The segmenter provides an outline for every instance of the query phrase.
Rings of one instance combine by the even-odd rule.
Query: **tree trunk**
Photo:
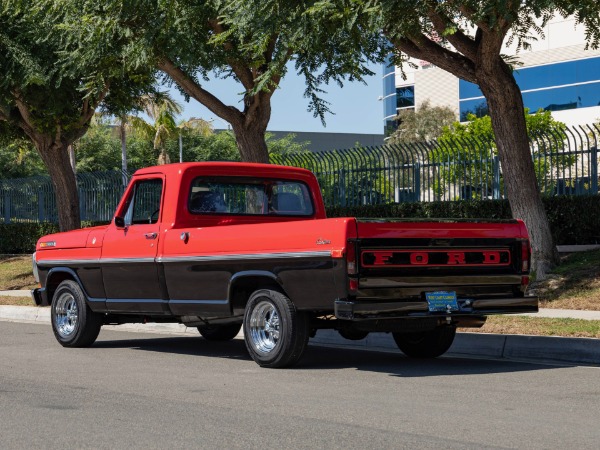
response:
[[[272,92],[262,91],[252,95],[246,94],[243,101],[244,105],[243,111],[231,106],[227,106],[220,100],[202,87],[171,60],[164,58],[159,63],[159,69],[171,77],[184,92],[202,104],[212,112],[222,119],[231,124],[236,138],[236,142],[242,161],[246,162],[269,163],[269,157],[265,137],[265,133],[270,119],[271,111],[270,103]],[[240,64],[237,68],[238,72],[234,71],[240,80],[245,79],[247,83],[242,83],[246,89],[250,90],[255,80],[251,68]],[[280,77],[274,77],[272,81],[277,85]]]
[[[127,160],[126,137],[126,128],[124,122],[123,124],[124,119],[122,118],[120,123],[119,130],[121,145],[121,157],[123,188],[127,187]]]
[[[69,159],[73,172],[76,176],[77,171],[76,170],[76,158],[74,149],[73,144],[70,144],[68,147]]]
[[[170,164],[170,158],[167,152],[165,147],[163,147],[159,149],[159,154],[157,163],[160,165]]]
[[[237,147],[239,149],[242,161],[246,162],[263,163],[269,163],[269,157],[268,150],[265,139],[266,125],[264,128],[255,124],[251,124],[250,126],[243,124],[231,124],[235,135]]]
[[[548,271],[559,262],[558,253],[554,244],[544,206],[538,188],[528,138],[521,93],[510,69],[499,56],[494,65],[487,70],[478,70],[477,75],[479,85],[487,100],[494,133],[502,166],[507,195],[509,200],[513,217],[523,219],[529,231],[532,246],[533,268],[538,280],[544,279]]]
[[[81,228],[79,200],[76,178],[71,166],[68,149],[69,144],[65,143],[47,142],[35,142],[36,146],[41,157],[45,164],[51,178],[54,189],[58,214],[59,226],[60,231],[66,231]]]

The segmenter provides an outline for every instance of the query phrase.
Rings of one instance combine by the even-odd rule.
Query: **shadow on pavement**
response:
[[[514,361],[472,358],[443,357],[435,359],[410,359],[399,353],[384,352],[309,345],[301,361],[291,370],[334,370],[353,369],[381,373],[387,373],[392,376],[405,378],[437,376],[454,376],[524,372],[553,368],[563,368],[563,365],[551,365]],[[97,349],[126,348],[143,351],[186,355],[198,357],[219,358],[252,362],[247,352],[244,341],[240,339],[224,342],[211,342],[199,337],[154,337],[145,339],[98,340],[92,347]]]

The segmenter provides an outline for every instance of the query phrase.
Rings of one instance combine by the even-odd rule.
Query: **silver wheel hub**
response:
[[[70,337],[76,330],[78,322],[78,309],[76,301],[71,293],[62,293],[56,301],[55,312],[55,322],[57,331],[60,336],[64,338]]]
[[[277,347],[280,337],[280,322],[279,313],[272,303],[265,301],[260,301],[252,311],[250,318],[250,338],[253,346],[258,353],[263,354],[267,354],[271,352]]]

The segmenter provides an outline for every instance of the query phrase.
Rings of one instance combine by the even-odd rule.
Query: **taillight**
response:
[[[346,251],[347,273],[350,275],[356,275],[358,272],[356,254],[356,243],[352,241],[348,241]]]
[[[530,265],[531,251],[530,244],[528,240],[522,240],[521,243],[521,271],[524,273],[528,273],[530,269]]]
[[[350,295],[355,295],[359,288],[359,281],[356,275],[358,274],[357,259],[356,242],[349,240],[346,247],[346,260],[348,279],[348,290]]]

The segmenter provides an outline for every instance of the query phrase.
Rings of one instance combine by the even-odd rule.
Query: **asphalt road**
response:
[[[55,340],[48,325],[0,322],[0,448],[217,448],[221,449],[338,448],[434,448],[438,449],[487,448],[598,448],[600,437],[600,368],[555,366],[492,360],[445,358],[429,361],[414,361],[395,354],[311,346],[298,367],[286,370],[261,369],[249,359],[242,340],[212,344],[198,337],[177,337],[103,330],[97,343],[89,349],[63,349]]]

